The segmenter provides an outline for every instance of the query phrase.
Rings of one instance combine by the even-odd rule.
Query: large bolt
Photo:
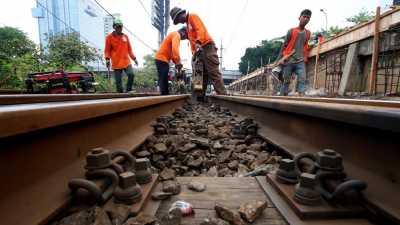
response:
[[[149,160],[146,158],[136,159],[136,179],[139,184],[146,184],[152,181],[152,175],[148,168],[149,168]]]
[[[284,183],[294,184],[298,182],[296,170],[295,172],[295,164],[293,160],[289,159],[283,159],[279,161],[279,168],[276,174],[277,181]]]
[[[302,173],[299,179],[299,184],[296,185],[295,190],[294,200],[299,203],[301,204],[308,205],[319,205],[321,202],[322,198],[320,194],[315,188],[317,183],[316,179],[316,175],[307,173]]]
[[[139,158],[141,159],[137,159],[136,162],[136,170],[147,170],[149,166],[149,160],[146,158]]]
[[[279,169],[286,171],[290,171],[294,170],[295,166],[294,161],[290,159],[282,159],[281,161],[280,159],[279,165]]]
[[[314,188],[317,183],[316,180],[316,175],[307,173],[302,173],[300,179],[300,186],[306,188]]]
[[[140,187],[136,182],[136,175],[132,172],[128,171],[121,174],[120,175],[120,185],[116,189],[114,192],[114,201],[117,203],[131,204],[136,203],[140,201],[142,197],[142,191]]]
[[[88,152],[88,153],[86,157],[86,164],[85,168],[89,170],[101,169],[109,167],[111,164],[111,156],[109,151],[105,149],[101,148],[95,148]]]
[[[136,175],[132,172],[129,171],[127,172],[122,173],[118,176],[120,176],[120,187],[124,189],[131,187],[135,185],[136,185]]]
[[[343,167],[342,156],[334,150],[326,149],[322,151],[317,153],[317,166],[322,169],[332,171],[342,171],[343,169]]]

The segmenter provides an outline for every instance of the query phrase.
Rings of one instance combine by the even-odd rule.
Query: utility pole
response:
[[[219,56],[220,60],[220,70],[222,74],[223,71],[223,52],[224,48],[223,47],[222,40],[221,38],[220,53],[220,58]]]
[[[325,17],[325,29],[327,35],[328,33],[328,18],[326,10],[322,9],[319,10],[323,13],[324,13]]]
[[[250,61],[248,61],[247,74],[249,73],[250,65]]]
[[[152,24],[159,32],[159,46],[166,35],[166,33],[169,27],[169,16],[170,4],[170,0],[152,0],[152,14],[151,12],[152,17],[151,18]]]

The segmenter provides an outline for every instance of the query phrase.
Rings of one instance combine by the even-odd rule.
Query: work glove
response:
[[[109,70],[110,68],[110,59],[108,58],[106,58],[106,66]]]
[[[134,59],[135,65],[138,66],[138,63],[137,59]]]

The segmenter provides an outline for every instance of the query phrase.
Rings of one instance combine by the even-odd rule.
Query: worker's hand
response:
[[[180,63],[179,63],[175,65],[176,70],[180,71],[183,67],[184,66]]]
[[[196,47],[196,51],[202,50],[200,49],[202,48],[200,43],[198,42],[196,42],[195,47]]]
[[[110,68],[110,59],[108,58],[106,58],[106,66],[109,70]]]
[[[138,66],[138,63],[137,59],[134,59],[135,65]]]

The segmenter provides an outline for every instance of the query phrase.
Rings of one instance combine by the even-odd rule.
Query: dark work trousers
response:
[[[157,60],[155,60],[156,68],[157,66],[158,76],[158,82],[160,90],[160,94],[163,95],[169,95],[168,84],[168,78],[169,68],[169,64],[163,61]]]
[[[114,69],[114,73],[116,85],[117,90],[119,93],[123,93],[122,80],[122,73],[125,72],[126,76],[127,74],[128,79],[126,87],[126,92],[128,92],[132,91],[132,89],[134,78],[134,74],[133,70],[132,65],[130,65],[126,68],[122,69]]]
[[[209,80],[211,80],[215,90],[218,95],[226,95],[227,93],[224,84],[221,72],[219,66],[219,58],[217,53],[217,49],[214,43],[210,43],[205,46],[203,46],[205,59],[204,61],[206,72],[208,75]]]

